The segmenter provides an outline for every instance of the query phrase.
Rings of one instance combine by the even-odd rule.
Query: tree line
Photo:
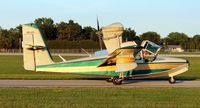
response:
[[[64,43],[64,42],[68,42],[73,41],[72,43],[81,43],[81,46],[86,46],[83,48],[93,48],[98,48],[98,41],[99,41],[97,33],[97,29],[90,26],[82,27],[79,23],[72,21],[74,20],[69,20],[68,22],[64,22],[64,21],[57,23],[54,22],[53,19],[49,18],[41,17],[43,18],[38,18],[34,20],[34,24],[35,22],[41,28],[41,32],[43,33],[45,37],[44,38],[48,40],[50,48],[76,48],[72,45]],[[137,41],[135,42],[139,44],[144,40],[149,40],[158,44],[164,47],[168,45],[180,45],[185,49],[200,49],[200,35],[196,35],[192,37],[190,37],[184,33],[174,32],[169,33],[166,37],[162,38],[161,35],[156,32],[152,31],[146,32],[138,36],[135,31],[131,28],[125,28],[125,29],[123,33],[123,41]],[[21,44],[22,36],[22,27],[20,24],[19,26],[9,29],[4,29],[0,27],[0,48],[8,49],[19,48],[20,48]],[[92,43],[91,47],[88,43]],[[53,42],[57,43],[59,44],[53,44]]]

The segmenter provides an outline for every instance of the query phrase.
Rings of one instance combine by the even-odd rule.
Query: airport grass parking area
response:
[[[95,108],[133,108],[196,108],[200,106],[200,88],[0,88],[0,107],[5,108]]]
[[[70,74],[50,73],[42,72],[36,72],[28,71],[24,70],[23,65],[23,57],[21,56],[7,56],[1,55],[0,58],[0,79],[45,79],[59,80],[80,79],[93,79],[98,78],[94,76],[89,76]],[[178,79],[189,80],[196,80],[200,79],[200,57],[188,57],[183,59],[188,59],[190,63],[190,66],[189,71],[185,72],[185,73],[178,76]],[[63,57],[68,60],[70,59],[79,58],[81,57]],[[56,56],[53,57],[54,61],[62,61]],[[165,78],[161,78],[161,79],[165,79],[168,77],[163,77]],[[97,77],[99,78],[101,78],[101,77]],[[157,79],[156,77],[155,79]]]

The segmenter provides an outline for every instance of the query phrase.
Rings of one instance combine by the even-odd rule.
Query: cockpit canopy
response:
[[[143,51],[146,51],[154,55],[157,55],[158,51],[162,48],[160,46],[150,41],[146,40],[142,42],[141,46],[143,47]]]
[[[144,41],[143,41],[141,45],[137,45],[134,41],[132,42],[126,42],[121,44],[121,47],[135,46],[135,48],[139,48],[142,50],[139,52],[143,53],[143,55],[144,57],[141,58],[145,58],[145,56],[152,56],[156,56],[159,51],[161,48],[160,46],[150,41],[146,40]],[[95,52],[95,56],[102,55],[106,55],[110,53],[106,50],[101,50],[103,51],[99,51]],[[148,52],[148,55],[147,54]]]

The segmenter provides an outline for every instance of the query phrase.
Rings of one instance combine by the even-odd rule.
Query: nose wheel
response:
[[[170,85],[171,84],[175,84],[176,83],[176,79],[174,77],[170,77],[169,80]]]

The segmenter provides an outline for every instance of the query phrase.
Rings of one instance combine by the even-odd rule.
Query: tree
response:
[[[0,32],[0,47],[3,48],[8,48],[7,44],[8,46],[8,43],[10,47],[10,42],[8,42],[8,37],[9,33],[8,30],[1,29]]]
[[[195,45],[195,49],[200,49],[200,35],[195,35],[194,37],[193,35],[193,40]]]
[[[166,39],[167,44],[180,45],[184,48],[185,48],[186,50],[188,45],[186,44],[188,41],[189,40],[187,35],[183,33],[175,32],[173,32],[169,34]]]
[[[16,27],[16,32],[18,32],[21,36],[22,38],[22,25],[20,25]]]
[[[19,48],[19,37],[21,36],[19,32],[18,32],[16,28],[13,29],[12,27],[10,30],[2,29],[0,29],[0,47],[3,48],[7,49],[14,48]]]
[[[43,33],[45,38],[50,40],[58,38],[55,36],[57,36],[57,32],[54,22],[51,18],[46,18],[42,17],[42,18],[35,19],[35,21],[34,22],[38,25],[40,26],[42,33]]]
[[[154,32],[145,32],[147,33],[142,33],[144,34],[140,35],[141,40],[148,40],[153,42],[157,44],[161,44],[161,37],[158,33]]]
[[[123,42],[128,41],[134,41],[136,38],[136,32],[130,28],[126,28],[123,32],[122,36]]]
[[[82,28],[78,23],[74,23],[74,22],[73,20],[69,20],[69,21],[68,23],[62,22],[56,25],[58,32],[58,38],[61,39],[74,40],[78,40],[76,39],[80,38],[80,33],[81,35]]]
[[[96,29],[91,27],[92,26],[87,26],[85,27],[84,27],[81,33],[81,39],[85,40],[89,40],[98,41],[98,38],[96,32],[98,31]]]
[[[190,49],[192,52],[192,49],[195,49],[195,44],[193,38],[188,38],[188,40],[186,44],[185,42],[186,49]]]

